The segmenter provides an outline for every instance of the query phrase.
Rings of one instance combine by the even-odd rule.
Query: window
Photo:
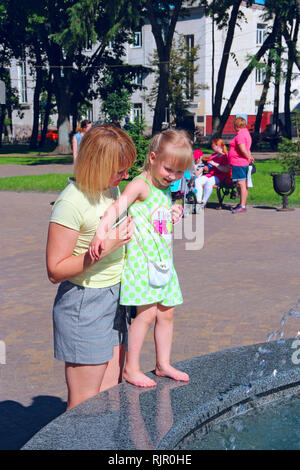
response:
[[[142,117],[142,104],[140,103],[134,103],[133,105],[132,112],[132,116],[134,122],[136,120],[140,121]]]
[[[28,99],[27,98],[27,83],[26,68],[26,64],[25,60],[24,60],[19,63],[17,67],[18,79],[18,84],[19,98],[21,103],[27,103]]]
[[[133,43],[131,45],[132,48],[137,48],[142,47],[142,33],[140,30],[139,32],[135,32],[133,36]]]
[[[186,44],[187,57],[190,63],[189,65],[189,69],[187,70],[186,81],[186,89],[185,93],[186,95],[186,99],[193,99],[194,97],[194,76],[193,67],[192,50],[194,47],[194,35],[186,35],[184,36]]]
[[[143,74],[141,73],[137,73],[134,78],[133,83],[134,81],[134,84],[142,86],[143,82]]]
[[[263,84],[266,75],[265,68],[263,67],[260,68],[256,68],[255,73],[255,78],[256,84]]]
[[[256,44],[257,46],[261,46],[265,40],[266,36],[266,25],[264,24],[257,24],[256,33]]]

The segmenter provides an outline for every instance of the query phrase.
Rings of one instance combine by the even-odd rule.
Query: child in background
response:
[[[207,164],[204,169],[207,173],[196,178],[195,183],[195,187],[197,191],[196,195],[197,199],[197,203],[202,204],[205,206],[213,190],[213,186],[223,181],[226,177],[230,177],[230,167],[228,161],[228,152],[225,144],[222,139],[215,139],[212,143],[212,148],[215,153],[208,159]]]
[[[102,218],[94,238],[90,245],[89,251],[92,258],[98,258],[101,245],[106,233],[119,217],[128,210],[128,214],[134,219],[135,231],[133,239],[127,246],[127,254],[121,284],[120,305],[137,306],[137,314],[130,327],[129,344],[123,376],[125,380],[137,386],[144,387],[151,387],[156,385],[155,381],[148,377],[141,371],[139,362],[141,349],[147,332],[151,324],[155,321],[154,334],[156,350],[156,364],[155,373],[159,376],[166,376],[178,381],[189,381],[189,375],[171,366],[170,361],[172,339],[174,306],[183,302],[177,275],[173,264],[172,245],[172,234],[173,228],[171,194],[170,187],[171,183],[182,178],[184,171],[191,168],[193,163],[193,155],[190,140],[185,131],[165,130],[152,139],[149,153],[144,166],[143,172],[129,183],[120,197],[107,211]],[[168,274],[168,281],[157,286],[150,275],[150,266],[151,262],[162,263],[169,267]]]

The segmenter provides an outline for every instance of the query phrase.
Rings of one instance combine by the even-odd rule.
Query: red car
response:
[[[46,139],[48,139],[52,141],[57,142],[58,140],[58,132],[57,130],[49,129],[46,135]],[[41,132],[39,132],[38,135],[38,141],[42,140],[41,139]]]

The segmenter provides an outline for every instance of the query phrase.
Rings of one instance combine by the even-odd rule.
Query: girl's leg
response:
[[[214,185],[219,183],[219,178],[215,176],[211,176],[213,177],[208,178],[204,186],[204,190],[203,203],[206,204],[208,200],[212,193]]]
[[[100,392],[104,391],[122,382],[122,373],[125,359],[126,349],[126,345],[114,346],[114,356],[109,362],[102,381],[100,388]]]
[[[94,396],[99,393],[104,374],[107,367],[107,363],[96,365],[84,365],[69,363],[65,363],[65,369],[66,379],[68,390],[68,396],[67,411],[85,400]]]
[[[137,315],[130,326],[129,333],[129,349],[126,355],[126,362],[123,373],[123,378],[134,385],[142,387],[151,387],[156,386],[156,382],[149,378],[141,371],[139,362],[141,349],[147,332],[149,328],[156,316],[157,310],[157,303],[149,305],[141,306],[137,306]]]
[[[200,203],[202,202],[203,188],[203,186],[209,178],[203,175],[204,176],[200,176],[195,179],[195,189],[197,190],[196,194],[197,202]]]
[[[173,321],[174,307],[165,307],[159,304],[157,306],[157,313],[154,333],[156,350],[156,366],[155,373],[159,376],[167,376],[179,381],[188,381],[189,377],[186,373],[176,369],[170,364],[171,349],[173,333]]]

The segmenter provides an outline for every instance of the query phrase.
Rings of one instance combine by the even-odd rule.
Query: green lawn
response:
[[[33,156],[35,157],[29,156],[0,156],[0,164],[11,164],[28,165],[32,166],[33,165],[40,165],[51,164],[60,163],[58,164],[67,163],[72,163],[73,161],[72,156],[59,157],[49,156]]]
[[[280,196],[276,194],[273,188],[273,181],[270,173],[281,172],[281,166],[276,160],[267,160],[265,161],[259,161],[255,162],[257,171],[253,176],[253,188],[249,188],[248,204],[253,205],[260,205],[281,206],[282,200]],[[70,174],[46,174],[44,175],[21,176],[13,177],[6,177],[0,178],[0,190],[21,191],[37,191],[41,192],[54,191],[60,191],[65,187],[68,177],[73,176]],[[289,198],[289,206],[300,207],[300,176],[296,176],[296,187],[295,191]],[[210,199],[211,202],[217,202],[217,198],[215,190]],[[123,181],[120,186],[120,189],[123,190],[127,182]],[[227,197],[224,202],[231,200]]]

